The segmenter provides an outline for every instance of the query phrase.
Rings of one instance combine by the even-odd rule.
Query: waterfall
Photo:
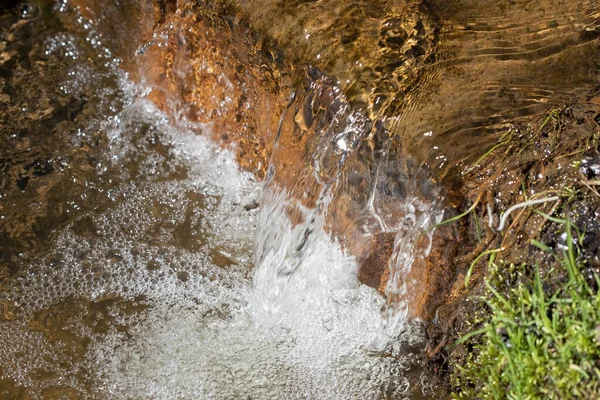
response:
[[[21,140],[11,163],[34,172],[19,186],[12,184],[1,199],[3,227],[11,230],[11,251],[44,242],[34,251],[15,252],[9,273],[0,265],[0,337],[11,345],[0,346],[0,386],[7,382],[9,392],[41,399],[47,395],[101,399],[247,398],[338,399],[404,398],[416,389],[433,391],[435,383],[428,380],[413,350],[422,339],[409,321],[412,271],[421,270],[435,222],[439,220],[440,192],[425,167],[414,163],[403,150],[401,136],[389,134],[387,120],[371,120],[345,98],[336,80],[313,67],[302,68],[277,134],[264,183],[239,166],[235,150],[215,142],[215,132],[234,135],[220,118],[233,105],[227,91],[231,83],[223,73],[210,76],[223,84],[223,98],[209,92],[208,103],[191,105],[187,97],[200,93],[192,72],[207,65],[191,62],[183,24],[167,22],[136,52],[137,83],[124,71],[99,30],[100,22],[88,21],[62,1],[54,12],[67,22],[46,26],[45,20],[10,25],[15,29],[42,26],[36,36],[10,44],[23,71],[30,73],[52,67],[52,74],[25,82],[11,70],[8,84],[16,92],[29,90],[27,101],[41,100],[39,107],[63,107],[49,117],[41,112],[29,121],[10,140]],[[356,275],[377,234],[397,234],[385,300],[376,290],[360,283]],[[172,61],[172,80],[163,79],[166,69],[152,64],[153,57]],[[23,171],[3,163],[19,180]],[[45,101],[51,96],[65,103]]]
[[[284,115],[275,142],[260,204],[261,208],[255,243],[255,264],[254,283],[257,297],[265,310],[278,311],[278,304],[289,301],[289,297],[321,287],[326,291],[356,286],[358,263],[366,257],[368,242],[381,233],[395,233],[394,251],[389,265],[389,278],[386,288],[387,301],[382,311],[382,330],[371,346],[382,351],[389,340],[401,333],[410,313],[410,303],[418,294],[411,287],[412,268],[425,270],[424,261],[430,250],[434,225],[441,220],[440,193],[425,168],[411,162],[408,155],[402,153],[400,138],[389,136],[383,123],[370,121],[348,103],[334,79],[309,66],[298,79],[298,86]],[[341,248],[345,258],[334,257],[324,243]]]

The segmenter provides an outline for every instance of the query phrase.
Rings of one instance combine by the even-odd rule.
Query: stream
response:
[[[248,44],[228,17],[217,20],[241,47],[215,56],[207,38],[219,37],[196,14],[204,3],[185,0],[125,3],[149,13],[139,15],[146,30],[153,3],[165,12],[146,43],[122,32],[137,32],[129,20],[107,5],[100,18],[90,19],[84,0],[39,1],[0,6],[0,399],[441,399],[448,395],[435,372],[427,368],[424,353],[426,323],[418,316],[431,314],[449,299],[453,275],[440,283],[427,274],[435,229],[449,204],[455,207],[463,173],[519,121],[525,121],[598,81],[597,55],[600,14],[596,1],[559,2],[537,1],[357,1],[347,5],[327,0],[280,3],[258,0],[237,2],[251,26],[283,47],[280,54],[263,41],[261,49],[273,58],[256,70],[233,62],[255,60],[242,52]],[[226,132],[225,117],[238,101],[238,123],[253,111],[266,121],[281,109],[278,128],[260,150],[268,152],[268,162],[240,157],[244,132]],[[233,81],[214,65],[239,76],[289,80],[284,105],[237,96]],[[384,279],[377,275],[371,288],[359,280],[362,264],[378,250],[372,243],[383,235],[389,240]],[[295,63],[292,76],[279,76],[272,66],[285,59]],[[192,56],[225,57],[222,65]],[[243,137],[225,145],[214,138]],[[440,298],[429,301],[429,289]],[[152,63],[164,59],[169,68]],[[247,110],[258,103],[265,109]]]
[[[422,339],[417,329],[398,317],[392,334],[380,311],[386,302],[375,290],[357,282],[357,262],[325,231],[322,213],[306,209],[307,223],[293,227],[283,211],[292,200],[268,183],[258,183],[252,174],[240,170],[231,151],[222,149],[208,138],[211,127],[167,115],[147,99],[148,87],[133,83],[119,67],[119,61],[104,45],[92,22],[85,20],[65,2],[50,13],[29,3],[4,11],[0,19],[2,30],[2,193],[0,200],[2,254],[0,261],[0,398],[104,399],[231,399],[304,398],[329,399],[403,398],[413,391],[429,396],[437,390],[420,366],[415,349]],[[322,190],[320,211],[326,208],[328,193]]]

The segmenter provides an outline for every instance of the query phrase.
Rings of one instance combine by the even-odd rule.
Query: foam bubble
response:
[[[302,265],[295,265],[287,251],[306,234],[301,225],[294,228],[284,212],[290,200],[281,191],[263,203],[262,215],[271,214],[270,236],[260,238],[268,248],[253,280],[253,246],[259,215],[254,206],[261,198],[261,186],[251,174],[240,171],[232,151],[221,148],[197,131],[210,132],[210,126],[176,126],[143,95],[147,89],[134,86],[122,72],[112,70],[117,65],[89,27],[93,48],[104,55],[112,72],[102,79],[118,81],[105,88],[92,85],[99,78],[92,63],[75,64],[60,87],[66,94],[95,93],[99,116],[71,137],[74,148],[100,138],[108,141],[106,153],[89,162],[89,179],[84,183],[99,202],[87,207],[70,225],[58,228],[52,250],[30,261],[0,294],[0,302],[15,308],[16,320],[0,320],[0,379],[11,379],[33,399],[44,398],[49,392],[94,399],[231,399],[244,398],[267,399],[375,399],[383,393],[392,398],[408,395],[410,388],[404,373],[411,358],[395,350],[384,357],[369,347],[381,330],[383,299],[372,289],[359,284],[356,277],[357,265],[323,229],[323,220],[313,223]],[[82,46],[74,35],[55,35],[46,40],[48,55],[79,60]],[[299,270],[285,280],[277,272],[289,267]]]
[[[4,298],[14,304],[25,319],[0,324],[2,337],[14,338],[14,348],[0,350],[3,375],[36,392],[65,381],[82,393],[97,398],[123,399],[139,397],[154,399],[189,398],[317,398],[321,399],[374,398],[402,361],[382,358],[367,349],[380,327],[382,299],[374,290],[357,284],[354,259],[345,255],[324,231],[315,232],[311,263],[314,276],[304,274],[304,280],[291,283],[297,288],[279,300],[277,313],[264,312],[264,301],[249,279],[257,211],[244,209],[244,205],[257,201],[261,190],[251,175],[239,171],[232,153],[217,147],[205,137],[170,125],[165,117],[148,102],[140,99],[105,126],[111,139],[109,159],[118,164],[134,158],[144,161],[137,174],[147,174],[146,180],[125,180],[108,194],[115,201],[103,212],[89,213],[59,233],[53,254],[24,271]],[[61,310],[80,309],[65,320],[33,332],[24,321],[52,308],[63,303]],[[135,125],[151,123],[157,139],[168,149],[165,155],[152,154],[152,146],[135,140]],[[94,309],[107,302],[113,304],[92,323],[85,322]],[[60,329],[90,341],[85,345],[61,337]],[[33,370],[54,370],[53,376],[35,380]],[[182,166],[186,174],[169,179],[171,169]],[[79,346],[86,351],[79,357],[68,352],[67,347]],[[135,311],[128,313],[126,304],[134,304]],[[262,284],[276,286],[278,282],[266,280]],[[123,176],[130,177],[131,171],[122,171]],[[85,370],[85,381],[77,373]],[[57,316],[51,312],[48,321]]]

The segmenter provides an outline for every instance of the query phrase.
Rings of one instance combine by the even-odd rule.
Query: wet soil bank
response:
[[[566,249],[565,226],[547,217],[570,221],[584,235],[578,249],[583,272],[592,287],[596,287],[595,278],[599,274],[598,217],[600,202],[597,184],[600,130],[600,104],[597,89],[586,90],[566,103],[559,104],[527,123],[516,124],[505,133],[495,146],[481,156],[481,160],[467,170],[458,199],[460,206],[447,211],[446,218],[461,217],[439,228],[439,237],[451,237],[455,253],[450,257],[437,259],[446,260],[449,292],[446,302],[438,307],[427,331],[429,342],[426,352],[432,369],[443,377],[453,392],[460,393],[463,388],[455,386],[457,381],[464,385],[457,367],[466,365],[466,360],[476,358],[475,347],[482,336],[477,336],[463,343],[455,344],[465,335],[483,326],[490,318],[488,281],[503,295],[508,296],[520,285],[530,283],[538,270],[545,289],[550,294],[566,282],[565,272],[548,252],[560,253]],[[534,243],[543,243],[549,247],[542,250]],[[523,206],[512,210],[507,216],[507,210],[516,205]],[[450,376],[454,376],[454,383],[450,383]],[[476,387],[479,383],[471,382]]]

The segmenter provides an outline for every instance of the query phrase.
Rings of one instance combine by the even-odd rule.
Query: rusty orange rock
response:
[[[125,4],[117,2],[100,7],[88,0],[76,0],[85,17],[97,20],[111,49],[123,60],[122,66],[134,79],[145,83],[150,89],[148,97],[178,121],[189,121],[198,132],[208,134],[218,143],[235,151],[240,166],[261,178],[265,176],[275,138],[280,126],[283,131],[275,163],[278,173],[278,184],[291,190],[290,194],[306,207],[314,207],[319,193],[314,190],[318,185],[313,174],[298,170],[299,165],[310,165],[315,149],[310,145],[311,131],[303,119],[306,114],[299,108],[287,113],[282,122],[282,116],[288,104],[288,95],[300,85],[291,78],[302,71],[290,62],[301,62],[300,56],[286,62],[285,55],[293,53],[275,48],[264,25],[261,34],[257,33],[234,8],[218,2],[201,3],[190,1],[139,0]],[[388,265],[393,247],[393,234],[381,233],[366,242],[354,231],[353,223],[370,190],[364,179],[343,177],[350,180],[351,190],[336,198],[328,218],[327,230],[352,254],[359,255],[360,269],[359,278],[364,284],[377,288],[383,295],[388,277]],[[415,267],[406,279],[416,282],[409,294],[414,316],[428,316],[443,295],[440,291],[439,264],[431,261],[422,261],[422,265]],[[417,17],[397,20],[384,18],[382,23],[390,29],[382,33],[393,43],[393,35],[430,35]],[[324,85],[312,103],[315,115],[337,107],[333,85]],[[359,157],[371,157],[378,145],[378,128],[372,128],[365,142],[366,154],[357,155],[358,159],[349,161],[358,166],[363,160]],[[119,13],[124,21],[123,27],[102,26],[103,15]],[[292,207],[287,212],[293,223],[302,222],[302,214]],[[368,75],[369,67],[348,70],[349,78],[360,80],[351,74]],[[353,94],[351,86],[344,89],[356,102],[362,97],[358,92]],[[396,78],[409,83],[412,75],[408,71]],[[354,44],[374,50],[369,43],[359,40]],[[325,55],[332,62],[338,52],[333,50]],[[340,64],[330,64],[333,69],[343,75]],[[427,52],[431,51],[432,36],[427,38]],[[430,291],[436,293],[436,301],[428,301]],[[420,26],[426,31],[410,30],[411,25]],[[376,53],[374,57],[386,59],[390,55]],[[363,99],[365,103],[375,104],[375,98]],[[374,115],[379,112],[369,106],[369,114]],[[410,8],[409,16],[415,16],[415,8]],[[308,50],[300,44],[300,55]],[[386,11],[382,8],[372,18]],[[425,61],[419,54],[415,60]],[[396,25],[403,28],[395,32]],[[376,77],[369,77],[380,84]]]
[[[144,82],[151,90],[148,97],[175,118],[183,117],[194,124],[199,133],[203,130],[224,147],[235,149],[240,166],[260,177],[264,176],[272,143],[289,91],[288,77],[273,63],[260,54],[263,50],[247,26],[237,21],[235,15],[215,5],[202,5],[189,1],[140,0],[131,2],[108,2],[101,7],[91,1],[77,0],[76,3],[84,16],[96,20],[110,49],[122,59],[122,66],[134,80]],[[104,20],[123,20],[123,25],[118,27],[102,24]],[[118,13],[121,18],[108,18]]]

